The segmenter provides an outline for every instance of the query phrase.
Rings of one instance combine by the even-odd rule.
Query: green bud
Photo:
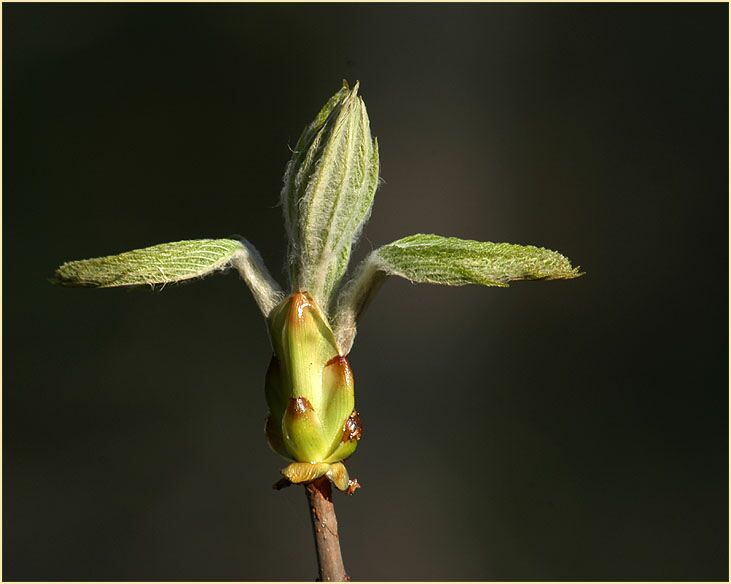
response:
[[[272,310],[268,322],[274,353],[266,378],[266,397],[270,412],[266,425],[266,433],[271,449],[294,462],[282,472],[292,482],[306,482],[325,475],[339,488],[347,490],[350,480],[344,466],[339,463],[354,452],[362,433],[360,418],[354,407],[354,377],[346,358],[341,355],[327,319],[310,294],[306,292],[295,292]]]

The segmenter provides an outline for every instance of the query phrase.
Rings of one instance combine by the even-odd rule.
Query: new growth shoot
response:
[[[377,141],[372,137],[368,115],[357,84],[351,89],[345,81],[301,134],[285,170],[281,200],[288,243],[286,287],[281,287],[268,271],[254,245],[243,239],[201,239],[162,244],[106,257],[68,262],[56,269],[55,283],[71,286],[109,287],[165,284],[194,279],[235,267],[249,288],[268,325],[273,354],[265,380],[265,394],[269,411],[265,434],[272,450],[289,461],[277,486],[305,484],[312,512],[321,581],[347,580],[341,558],[330,485],[351,495],[359,485],[349,474],[343,462],[355,452],[363,433],[360,417],[355,408],[354,376],[347,359],[354,341],[359,317],[387,276],[398,276],[414,282],[456,286],[470,284],[505,287],[512,281],[570,279],[582,275],[563,254],[539,247],[502,243],[479,242],[430,234],[410,235],[376,249],[348,274],[351,251],[370,213],[379,181],[379,153]]]

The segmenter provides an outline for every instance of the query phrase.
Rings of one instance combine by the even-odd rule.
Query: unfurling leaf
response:
[[[351,346],[355,333],[356,320],[386,275],[400,276],[414,282],[457,286],[469,284],[506,287],[510,281],[571,279],[582,275],[578,268],[574,268],[566,257],[555,251],[528,245],[481,242],[428,234],[416,234],[399,240],[373,251],[361,265],[354,278],[346,284],[339,300],[335,320],[335,334],[342,349],[347,352]]]
[[[324,309],[328,309],[330,297],[346,270],[352,245],[369,214],[378,182],[378,150],[376,141],[371,137],[369,120],[363,100],[358,96],[358,83],[352,90],[344,83],[343,88],[330,99],[315,119],[303,132],[286,167],[281,199],[289,243],[289,262],[291,283],[294,290],[307,290]]]
[[[166,243],[122,253],[117,255],[67,262],[56,270],[54,282],[62,285],[106,288],[110,287],[167,284],[202,277],[230,266],[235,266],[252,291],[259,307],[266,316],[281,299],[282,295],[278,285],[268,272],[255,248],[249,242],[230,239],[201,239]]]

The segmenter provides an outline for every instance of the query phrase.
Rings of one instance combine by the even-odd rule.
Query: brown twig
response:
[[[319,580],[325,582],[342,581],[349,581],[343,563],[340,547],[337,520],[332,499],[332,491],[330,482],[325,476],[310,483],[305,486],[311,517],[316,547],[319,572]]]

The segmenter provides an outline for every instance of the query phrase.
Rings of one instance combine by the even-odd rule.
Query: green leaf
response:
[[[570,261],[558,252],[534,246],[503,243],[481,242],[434,235],[419,234],[406,237],[376,250],[374,260],[382,271],[389,275],[397,275],[415,282],[449,285],[478,284],[488,286],[507,286],[508,282],[522,280],[550,280],[574,278],[581,275],[578,269],[572,267]]]
[[[378,182],[379,161],[377,143],[371,136],[368,115],[363,101],[358,95],[358,83],[351,91],[345,83],[343,88],[331,98],[301,136],[286,169],[281,197],[289,243],[289,258],[290,274],[293,290],[309,290],[320,306],[327,309],[332,291],[337,287],[347,267],[351,248],[370,212]]]
[[[266,269],[257,251],[249,242],[230,239],[202,239],[166,243],[111,256],[67,262],[56,270],[53,282],[61,285],[106,288],[110,287],[166,284],[202,277],[232,265],[236,267],[252,291],[258,304],[265,315],[281,300],[282,294],[278,286]]]
[[[133,250],[116,255],[64,263],[55,273],[57,283],[72,286],[111,287],[121,286],[165,284],[203,276],[228,266],[234,254],[241,251],[243,246],[239,241],[228,239],[204,239],[161,244],[146,248]]]
[[[360,266],[355,275],[344,287],[339,297],[334,322],[334,331],[341,349],[346,355],[352,345],[356,330],[356,321],[379,286],[387,275],[400,276],[414,282],[456,286],[470,284],[489,286],[507,287],[509,282],[521,280],[551,280],[575,278],[582,275],[578,268],[574,268],[566,257],[557,252],[536,246],[501,243],[481,242],[428,234],[416,234],[399,240],[373,251]]]

